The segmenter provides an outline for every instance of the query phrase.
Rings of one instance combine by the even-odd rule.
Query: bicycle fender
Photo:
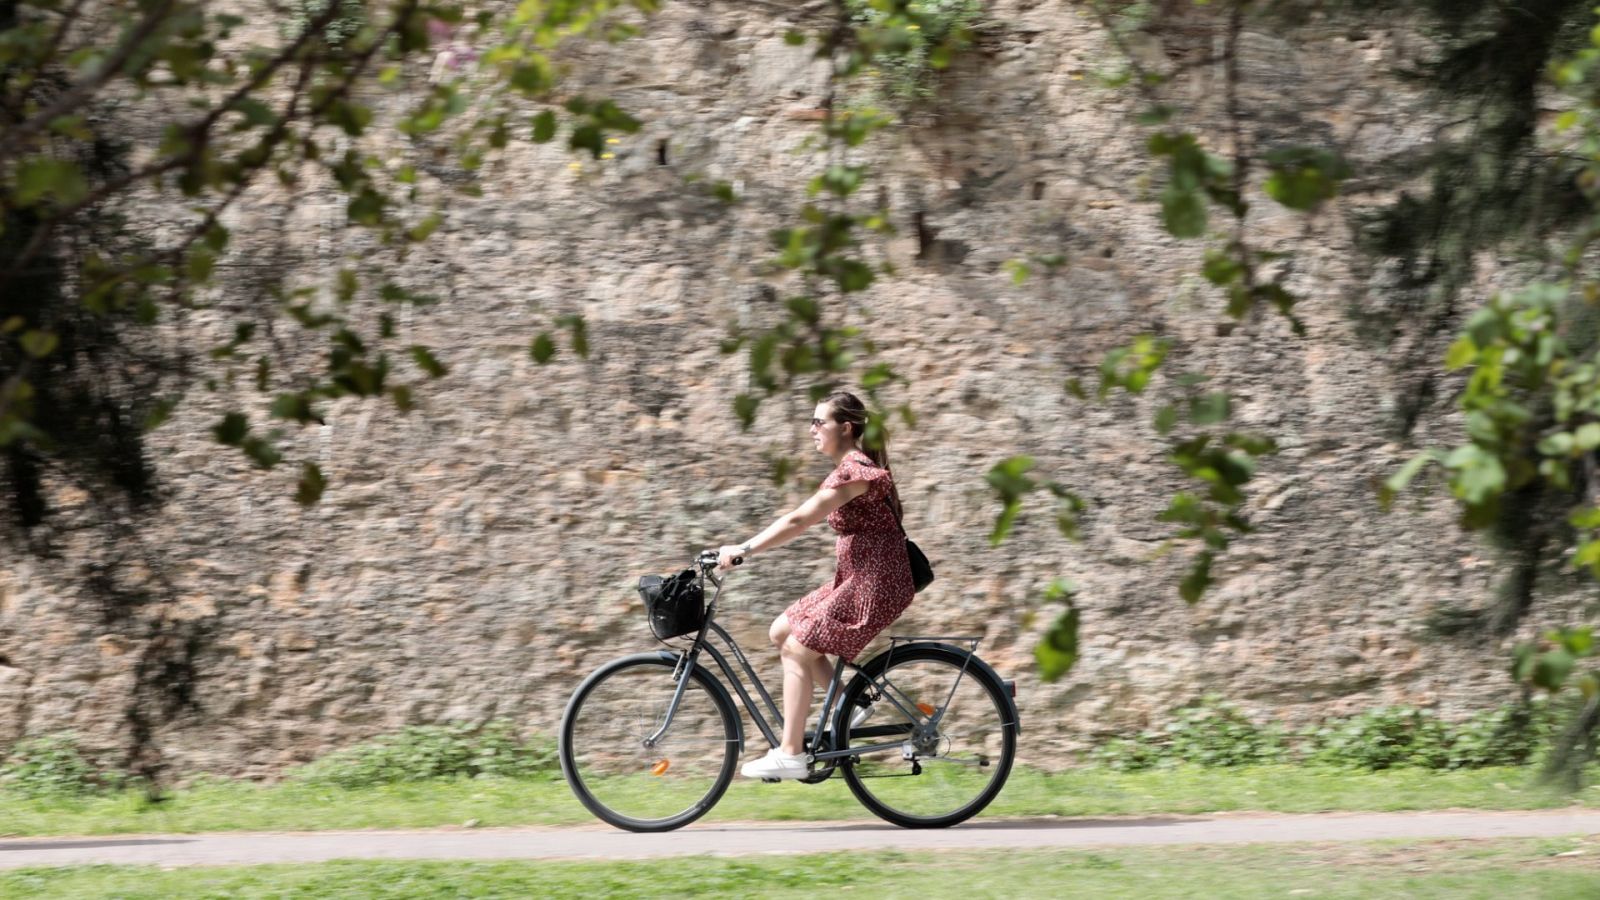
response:
[[[1008,708],[1003,713],[1010,719],[1001,723],[1021,733],[1019,709],[1014,694],[1014,683],[1001,679],[996,671],[980,657],[964,648],[939,642],[926,641],[901,645],[897,651],[903,652],[915,649],[935,648],[970,656],[969,671],[991,682],[1005,699]],[[860,668],[864,674],[871,667],[873,675],[888,662],[888,650],[874,657]]]

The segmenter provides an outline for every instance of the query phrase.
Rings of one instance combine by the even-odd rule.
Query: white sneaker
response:
[[[746,777],[764,779],[802,779],[808,776],[807,754],[792,755],[784,754],[779,748],[773,748],[760,759],[744,764],[741,769],[741,774]]]

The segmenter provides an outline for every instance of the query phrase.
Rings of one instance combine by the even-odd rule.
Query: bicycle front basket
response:
[[[653,633],[663,640],[695,632],[702,628],[705,616],[704,595],[700,581],[694,569],[685,569],[678,573],[664,578],[656,575],[643,576],[637,587],[645,604],[647,616]]]

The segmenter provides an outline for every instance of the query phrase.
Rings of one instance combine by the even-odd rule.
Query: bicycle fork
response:
[[[681,655],[673,673],[673,679],[676,686],[660,726],[656,731],[644,739],[644,746],[648,748],[655,746],[670,728],[672,722],[677,712],[696,663],[697,651],[686,651]]]

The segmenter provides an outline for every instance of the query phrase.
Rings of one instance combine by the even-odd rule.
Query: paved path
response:
[[[702,854],[731,855],[830,851],[842,849],[1029,849],[1401,839],[1496,838],[1600,834],[1600,810],[1532,812],[1456,812],[1380,814],[1151,816],[1142,818],[983,820],[946,830],[912,832],[875,822],[699,824],[668,834],[636,835],[604,827],[290,833],[255,833],[0,839],[0,868],[98,863],[172,866],[318,862],[335,859],[635,859]]]

